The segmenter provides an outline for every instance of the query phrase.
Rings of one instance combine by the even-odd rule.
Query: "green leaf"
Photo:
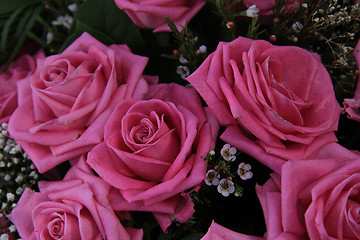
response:
[[[0,17],[4,17],[11,14],[15,11],[21,8],[25,8],[38,3],[41,1],[39,0],[0,0]]]
[[[10,30],[10,28],[15,21],[18,16],[24,9],[25,8],[19,8],[11,14],[11,15],[6,21],[4,25],[4,28],[2,29],[2,33],[0,47],[1,51],[5,51],[7,41]]]
[[[182,240],[197,240],[201,239],[204,235],[203,233],[193,233],[191,234],[186,236],[181,239]]]
[[[30,8],[27,10],[26,10],[24,14],[21,18],[17,24],[16,32],[15,33],[15,37],[18,38],[24,30],[28,23],[31,16],[32,16],[34,9]]]
[[[8,58],[6,67],[5,68],[16,58],[19,51],[25,42],[26,39],[28,35],[28,32],[30,32],[34,24],[36,19],[40,14],[41,10],[42,12],[43,6],[41,5],[38,6],[33,8],[33,11],[25,26],[25,27],[16,40],[17,41],[15,46],[12,51],[9,58]]]
[[[78,36],[83,32],[87,32],[105,44],[126,44],[134,51],[139,51],[144,49],[144,45],[138,27],[133,24],[131,20],[124,11],[120,10],[115,4],[113,0],[88,0],[78,8],[74,16],[76,21],[76,26],[75,30],[69,38],[70,41],[74,36]]]

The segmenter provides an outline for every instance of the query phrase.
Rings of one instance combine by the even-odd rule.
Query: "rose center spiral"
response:
[[[64,232],[64,222],[60,219],[56,219],[54,220],[48,224],[48,229],[50,236],[54,239],[59,239],[63,236]]]
[[[149,119],[145,118],[143,118],[138,125],[134,126],[130,134],[133,135],[133,139],[135,143],[139,144],[143,144],[148,142],[151,138],[153,135],[155,130],[153,124]]]
[[[135,139],[137,143],[141,143],[146,142],[147,138],[148,138],[150,133],[150,129],[147,127],[145,126],[138,130],[135,135]]]

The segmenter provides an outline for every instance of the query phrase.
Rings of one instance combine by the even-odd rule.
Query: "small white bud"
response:
[[[179,62],[183,64],[187,64],[188,62],[186,58],[185,59],[183,55],[180,55],[179,60]]]
[[[15,225],[12,225],[8,227],[9,231],[12,233],[16,231],[16,229]]]
[[[297,21],[293,23],[292,28],[294,31],[294,32],[299,33],[303,27],[303,24],[298,21]]]
[[[23,193],[24,189],[20,187],[18,189],[17,187],[16,193],[17,195],[21,195]]]
[[[6,196],[8,201],[14,201],[15,199],[15,195],[12,193],[7,193]]]
[[[5,121],[4,123],[1,124],[1,128],[3,129],[7,129],[8,125]]]
[[[259,9],[255,6],[257,5],[251,5],[246,11],[246,16],[254,18],[252,17],[256,16],[259,12]]]
[[[7,173],[4,177],[5,182],[6,181],[10,181],[11,180],[11,176],[8,174]]]
[[[75,12],[77,9],[77,4],[75,3],[71,3],[73,4],[68,5],[68,8],[71,12]]]
[[[207,47],[205,45],[201,45],[199,48],[200,53],[204,54],[207,53]]]
[[[54,37],[54,34],[52,32],[48,32],[46,36],[46,43],[49,44],[53,41]]]
[[[0,235],[0,240],[9,240],[9,235],[6,233],[4,233]]]

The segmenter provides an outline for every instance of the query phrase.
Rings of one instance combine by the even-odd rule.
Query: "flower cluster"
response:
[[[24,191],[16,208],[11,211],[9,218],[18,228],[20,236],[41,238],[45,236],[55,238],[76,234],[80,238],[91,239],[101,236],[110,239],[131,238],[134,233],[138,239],[143,235],[141,230],[128,230],[122,227],[116,214],[125,214],[130,211],[144,211],[153,213],[165,233],[174,216],[180,222],[186,222],[193,214],[193,205],[187,192],[201,184],[206,170],[206,163],[203,159],[208,151],[214,147],[218,129],[218,123],[210,112],[203,107],[195,90],[175,84],[157,84],[157,77],[142,75],[143,70],[147,62],[146,58],[131,53],[126,45],[117,45],[105,46],[85,32],[61,54],[49,56],[43,59],[38,59],[37,66],[33,73],[19,81],[18,88],[19,104],[10,118],[8,126],[4,124],[2,146],[5,152],[12,154],[22,153],[22,149],[11,139],[4,138],[10,134],[29,156],[40,173],[54,175],[53,171],[61,164],[70,161],[72,166],[61,181],[39,182],[40,192],[35,192],[25,187],[17,189],[18,195]],[[16,170],[17,177],[4,173],[4,180],[8,183],[13,177],[20,184],[22,172]],[[4,207],[15,200],[15,194],[8,192]],[[73,174],[78,168],[86,172],[87,176]],[[84,199],[77,199],[76,192],[84,194]],[[79,207],[89,214],[78,214]],[[104,191],[104,184],[108,190],[98,197],[99,191]],[[27,176],[37,178],[37,174],[32,172]],[[101,214],[114,217],[105,220]],[[82,221],[90,222],[87,226],[83,226]],[[94,195],[94,200],[88,199],[89,195]],[[11,167],[11,161],[3,164]],[[70,200],[68,193],[76,198]],[[77,225],[74,232],[69,229]],[[54,208],[49,213],[46,208]],[[87,232],[92,228],[95,232]],[[59,216],[54,219],[53,214]]]
[[[239,182],[235,178],[233,163],[236,159],[239,154],[236,149],[229,144],[225,144],[220,151],[220,157],[218,160],[214,151],[211,151],[205,159],[210,167],[213,168],[207,171],[205,181],[206,185],[210,186],[212,185],[217,186],[217,191],[226,197],[233,193],[236,196],[241,196],[243,191]],[[236,173],[242,180],[246,180],[252,178],[253,174],[250,170],[252,165],[241,162],[237,167]]]
[[[0,171],[1,181],[0,185],[1,187],[1,212],[5,214],[9,214],[16,205],[16,204],[26,187],[36,190],[37,188],[37,182],[39,179],[39,174],[32,162],[28,156],[16,142],[8,136],[7,125],[6,123],[3,123],[0,128],[0,146],[2,151],[0,153],[0,165],[1,173]]]
[[[1,231],[0,232],[0,239],[12,239],[17,237],[16,227],[5,217],[16,207],[17,203],[25,189],[29,188],[34,190],[38,189],[37,183],[41,178],[37,170],[28,156],[14,140],[10,138],[7,129],[7,123],[3,122],[0,127],[0,145],[1,149],[0,154],[0,175],[1,179],[0,188],[1,189],[0,196],[1,201],[0,220]]]

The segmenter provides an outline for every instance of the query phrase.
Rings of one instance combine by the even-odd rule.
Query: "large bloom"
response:
[[[341,109],[335,97],[331,80],[329,74],[321,63],[319,56],[297,47],[289,46],[275,46],[263,40],[254,40],[241,37],[229,43],[220,43],[216,51],[210,55],[196,71],[191,75],[187,79],[201,95],[222,125],[228,126],[226,130],[221,137],[224,141],[257,159],[279,173],[286,159],[306,159],[316,152],[321,146],[329,142],[336,142],[334,131],[336,130]]]
[[[0,72],[2,72],[0,75],[0,123],[7,122],[17,106],[17,82],[22,79],[32,74],[36,68],[36,62],[38,58],[44,58],[44,52],[40,51],[33,56],[26,54],[21,56],[15,61],[11,63],[4,73],[3,71],[3,67],[0,68]]]
[[[115,0],[115,2],[120,9],[123,9],[136,25],[142,28],[152,29],[156,32],[171,31],[167,24],[164,20],[164,18],[169,17],[180,30],[180,26],[185,26],[186,22],[191,20],[200,10],[206,3],[206,0],[156,0],[152,1],[132,0]]]
[[[105,46],[85,32],[63,52],[57,55],[53,55],[38,61],[38,66],[33,75],[19,82],[18,86],[19,96],[19,106],[9,121],[9,131],[12,136],[28,154],[38,169],[42,173],[65,161],[89,151],[93,146],[102,141],[104,124],[117,102],[125,98],[136,97],[140,98],[146,93],[148,86],[142,75],[143,70],[147,62],[146,58],[132,54],[126,45],[117,45]]]
[[[355,96],[351,99],[344,99],[344,109],[348,115],[349,118],[354,120],[358,122],[360,122],[360,110],[359,112],[360,104],[360,76],[359,74],[359,79],[357,85],[354,95]],[[359,41],[354,50],[353,54],[356,60],[358,67],[358,68],[360,72],[360,41]]]
[[[51,182],[39,182],[40,192],[34,192],[27,188],[22,195],[17,205],[13,210],[9,218],[15,225],[20,235],[24,239],[40,239],[44,240],[57,239],[84,239],[88,240],[97,239],[142,239],[142,230],[130,229],[126,229],[123,227],[108,201],[108,195],[112,189],[111,186],[98,177],[94,176],[91,170],[85,163],[83,156],[74,167],[70,169],[63,181]]]
[[[181,222],[188,220],[193,214],[192,204],[188,195],[184,191],[198,186],[205,178],[207,165],[204,158],[214,147],[218,129],[218,123],[213,117],[208,117],[195,90],[175,84],[161,84],[151,88],[148,100],[141,100],[131,99],[120,102],[114,110],[105,126],[104,142],[96,146],[89,152],[87,163],[107,182],[118,189],[124,199],[128,202],[124,207],[121,203],[115,204],[114,209],[119,210],[132,206],[131,210],[152,211],[165,231],[173,214]],[[155,206],[164,206],[160,209],[154,210]]]

